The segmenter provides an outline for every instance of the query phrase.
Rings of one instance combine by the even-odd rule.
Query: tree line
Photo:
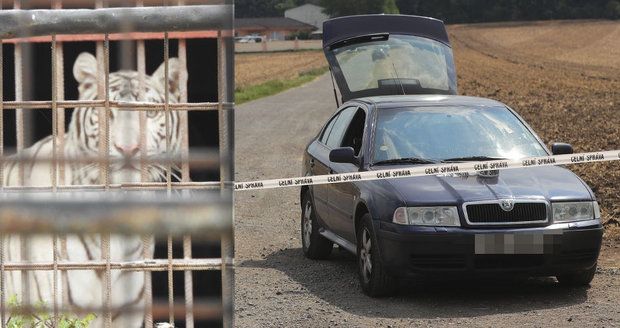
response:
[[[319,5],[325,8],[325,13],[333,17],[349,15],[381,13],[395,13],[428,16],[444,20],[447,23],[469,23],[503,21],[543,20],[554,19],[620,19],[620,0],[235,0],[236,17],[275,17],[282,16],[285,10],[307,3]]]

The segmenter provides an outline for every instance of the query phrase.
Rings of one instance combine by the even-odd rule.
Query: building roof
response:
[[[313,26],[290,18],[282,17],[268,17],[264,18],[239,18],[235,19],[235,30],[253,30],[274,29],[297,30],[313,30],[316,28]]]

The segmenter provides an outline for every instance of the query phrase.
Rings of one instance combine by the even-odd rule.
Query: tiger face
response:
[[[168,81],[166,81],[164,63],[150,76],[145,76],[144,94],[141,98],[139,94],[139,72],[126,70],[110,73],[109,80],[109,101],[165,103],[165,88],[169,88],[169,103],[178,103],[180,95],[179,90],[181,75],[180,66],[177,58],[171,58],[168,63],[169,67]],[[140,155],[140,111],[117,108],[109,108],[109,150],[110,158],[132,158]],[[146,114],[146,155],[150,156],[166,154],[166,138],[171,156],[178,153],[180,148],[179,123],[179,116],[177,111],[148,110]],[[70,140],[76,144],[80,152],[96,157],[99,153],[100,134],[99,109],[90,107],[74,109],[68,133]],[[79,85],[79,100],[93,100],[97,98],[97,63],[95,57],[89,53],[81,53],[76,60],[73,69],[73,74]],[[112,183],[140,182],[140,167],[127,164],[112,164],[110,168],[110,179]],[[165,179],[165,166],[150,162],[147,170],[150,181],[160,181]],[[168,130],[166,126],[166,115],[168,115]],[[90,180],[95,178],[90,174]]]

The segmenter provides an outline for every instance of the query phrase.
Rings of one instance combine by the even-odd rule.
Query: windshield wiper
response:
[[[414,157],[410,157],[408,158],[403,158],[384,160],[375,162],[371,165],[395,164],[432,164],[437,163],[437,161],[428,159],[418,158]]]
[[[505,160],[506,158],[499,157],[481,156],[469,156],[465,157],[459,157],[444,159],[440,161],[443,162],[457,162],[476,161],[499,160]]]

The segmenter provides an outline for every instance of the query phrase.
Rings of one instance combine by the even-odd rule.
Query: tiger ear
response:
[[[97,71],[97,62],[95,57],[91,54],[87,52],[82,52],[77,58],[74,64],[73,69],[73,74],[78,83],[82,83],[89,78],[96,79]]]
[[[174,96],[178,99],[180,95],[180,87],[182,75],[182,71],[180,63],[178,58],[169,58],[168,65],[168,86],[170,94]],[[163,92],[164,89],[165,81],[165,63],[162,63],[153,74],[151,77],[161,88]],[[185,76],[188,74],[184,74]]]

